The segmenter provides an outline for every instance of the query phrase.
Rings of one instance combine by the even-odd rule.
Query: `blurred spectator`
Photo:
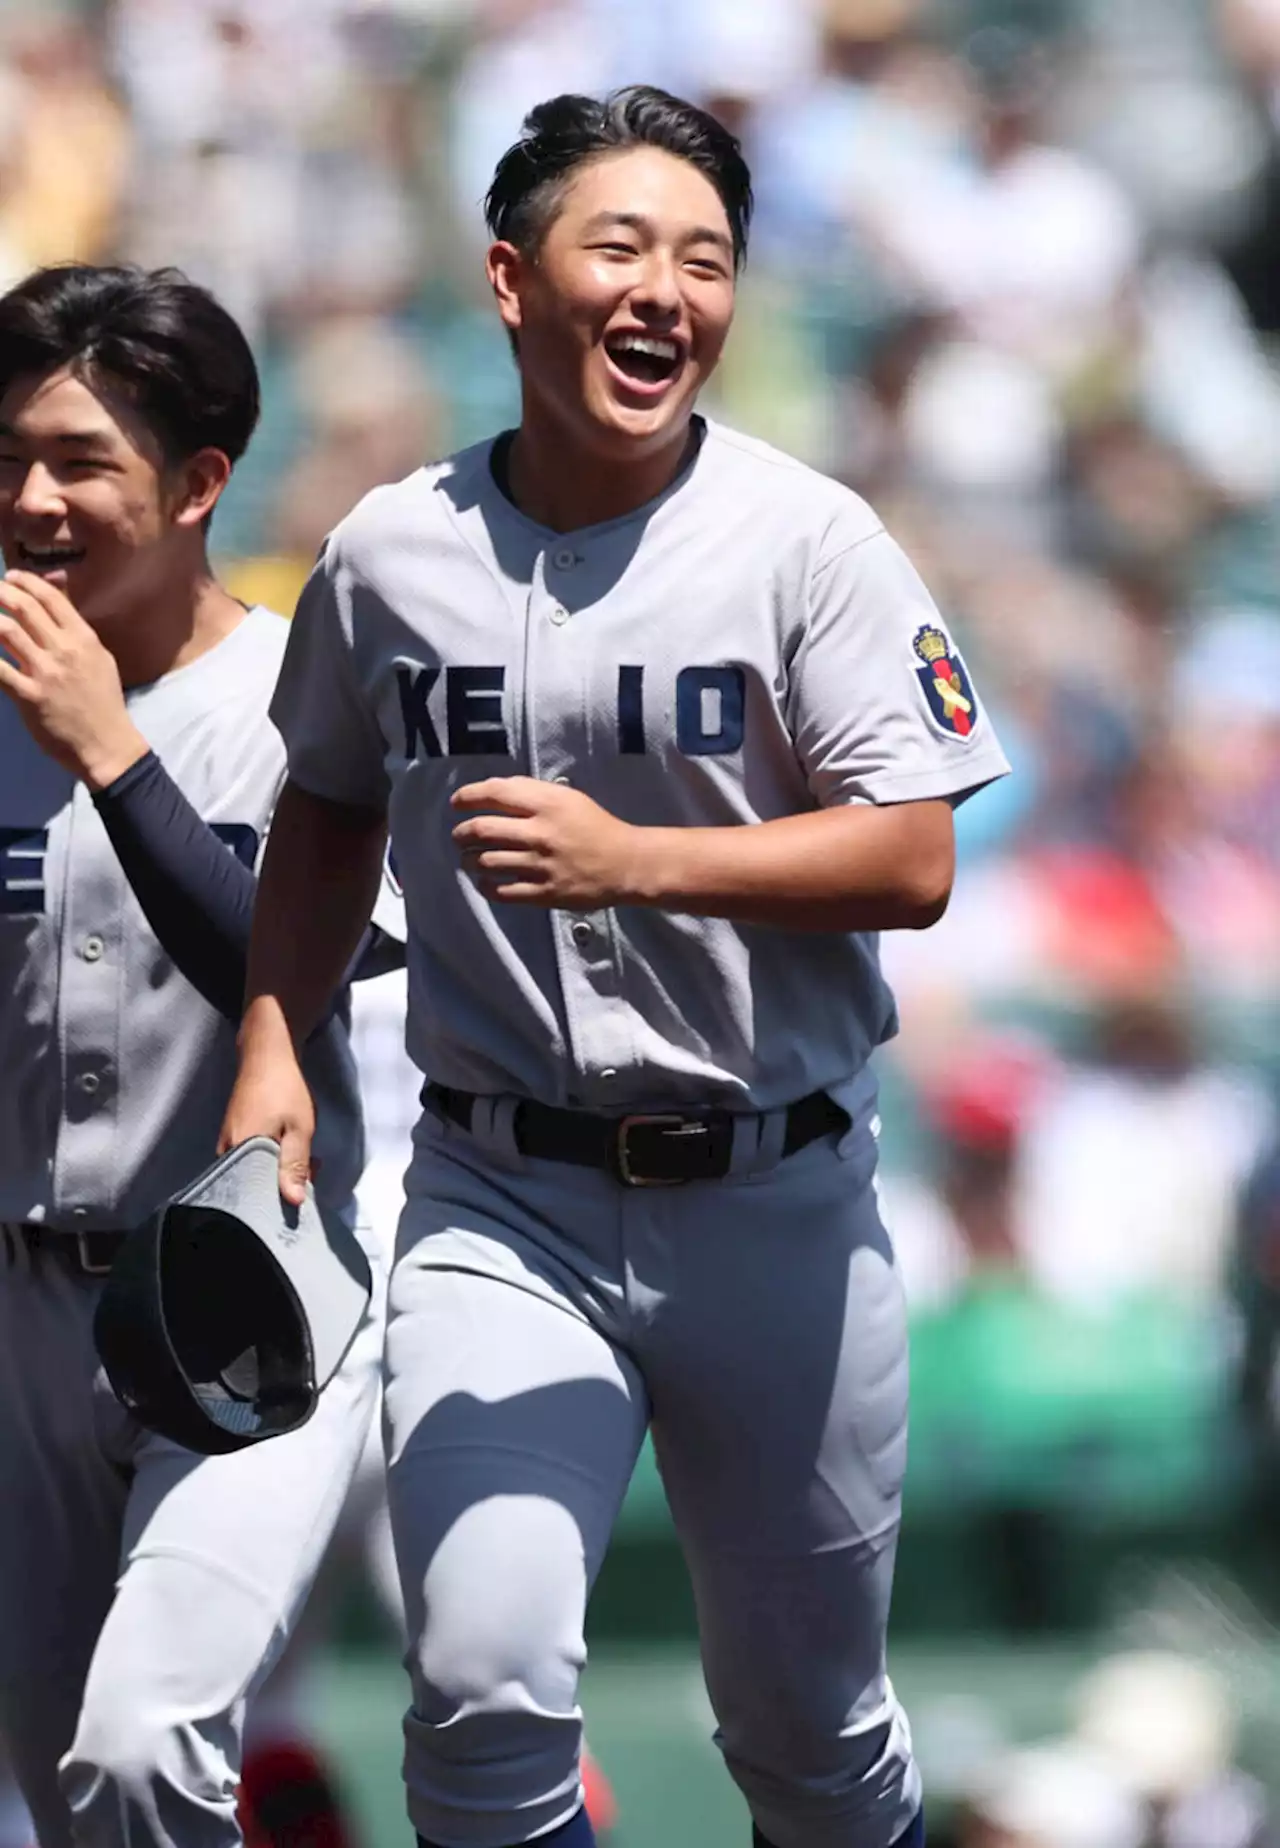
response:
[[[1237,1769],[1238,1717],[1231,1690],[1222,1676],[1208,1665],[1168,1652],[1154,1651],[1111,1657],[1089,1672],[1076,1694],[1076,1736],[1136,1792],[1147,1809],[1147,1848],[1275,1848],[1268,1801],[1260,1784]]]
[[[917,166],[893,199],[859,201],[860,221],[887,261],[900,270],[905,284],[930,303],[955,315],[966,332],[988,345],[1025,356],[1055,380],[1068,379],[1109,337],[1112,319],[1135,272],[1141,240],[1138,218],[1122,191],[1104,172],[1077,153],[1054,144],[1046,131],[1045,108],[1051,78],[1049,62],[1039,47],[1008,28],[991,27],[973,36],[967,48],[977,93],[971,156],[962,162]]]
[[[1137,306],[1144,332],[1137,385],[1150,425],[1175,445],[1202,477],[1229,501],[1247,502],[1272,496],[1280,489],[1280,386],[1238,296],[1222,270],[1205,256],[1168,253],[1147,267],[1140,283]]]
[[[1087,1061],[1067,1073],[1028,1121],[1022,1151],[1019,1207],[1029,1269],[1039,1286],[1063,1302],[1099,1309],[1133,1294],[1157,1293],[1208,1304],[1220,1290],[1229,1259],[1235,1200],[1270,1128],[1270,1110],[1264,1090],[1245,1076],[1206,1063],[1180,984],[1155,983],[1119,991],[1097,1012]]]
[[[0,37],[16,80],[16,94],[6,100],[12,113],[4,204],[0,209],[0,231],[26,267],[72,260],[99,261],[109,257],[117,234],[130,156],[130,119],[109,89],[101,61],[99,43],[87,24],[61,5],[52,3],[36,12],[21,13]]]
[[[117,64],[140,133],[128,249],[141,262],[174,261],[216,290],[252,334],[275,315],[395,308],[413,290],[417,238],[401,147],[389,139],[371,41],[354,30],[360,12],[342,0],[117,0],[114,42]]]
[[[888,1221],[911,1310],[935,1309],[982,1280],[1026,1277],[1015,1189],[1018,1150],[1024,1123],[1053,1079],[1056,1064],[1041,1046],[1026,1038],[979,1035],[940,1055],[935,1066],[920,1073],[921,1096],[932,1149],[933,1176],[892,1174],[884,1183]]]
[[[608,90],[614,78],[608,40],[588,0],[475,0],[475,39],[465,58],[450,100],[450,160],[453,180],[452,205],[463,237],[472,249],[481,248],[484,235],[482,207],[497,160],[516,135],[524,116],[538,101],[567,90],[593,94]]]
[[[698,100],[743,139],[751,140],[757,111],[769,100],[795,94],[812,79],[818,57],[819,23],[814,0],[754,0],[750,8],[741,7],[738,0],[682,0],[680,11],[685,23],[684,71],[673,71],[667,85]],[[625,6],[612,5],[613,15],[634,15],[640,11],[628,2]],[[627,67],[633,70],[645,70],[649,60]],[[625,35],[619,48],[626,60]]]
[[[1237,1719],[1229,1688],[1220,1675],[1207,1666],[1174,1653],[1152,1652],[1106,1658],[1087,1674],[1075,1693],[1076,1725],[1069,1736],[1005,1753],[977,1781],[959,1837],[961,1848],[1274,1848],[1276,1839],[1264,1788],[1236,1767]]]
[[[1256,322],[1270,334],[1280,330],[1280,10],[1273,0],[1217,0],[1216,11],[1222,45],[1235,65],[1265,129],[1266,155],[1261,181],[1250,201],[1253,208],[1228,244],[1227,262]]]
[[[1019,1749],[994,1767],[971,1803],[969,1819],[960,1836],[960,1848],[1146,1848],[1143,1810],[1135,1794],[1098,1757],[1071,1743],[1063,1742]]]
[[[306,447],[281,484],[271,523],[274,549],[310,562],[327,534],[365,492],[378,484],[399,479],[443,451],[435,396],[422,360],[410,341],[374,319],[332,318],[313,326],[296,356],[295,394],[307,419]]]
[[[759,196],[758,243],[767,263],[796,259],[808,267],[834,264],[847,271],[860,256],[857,233],[864,218],[892,212],[903,187],[919,174],[950,173],[960,158],[967,100],[962,73],[953,62],[933,51],[919,36],[925,10],[921,0],[819,0],[817,75],[801,88],[775,96],[754,125],[748,149],[755,154]]]

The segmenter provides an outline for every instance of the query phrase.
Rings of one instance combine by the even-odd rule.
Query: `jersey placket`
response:
[[[592,617],[575,594],[575,576],[586,562],[583,545],[566,540],[551,544],[535,562],[529,600],[525,703],[530,773],[543,780],[573,784],[575,769],[591,755],[591,720],[601,691],[593,683],[594,651],[581,629]],[[607,910],[583,913],[552,910],[549,919],[574,1074],[571,1102],[607,1109],[618,1092],[621,1071],[631,1060],[631,1034],[620,992],[621,974],[612,914]]]
[[[58,941],[59,995],[58,1007],[62,1097],[53,1180],[54,1210],[87,1224],[113,1208],[117,1195],[117,1172],[112,1156],[117,1144],[121,1017],[127,980],[121,923],[126,891],[87,788],[78,783],[67,814]]]

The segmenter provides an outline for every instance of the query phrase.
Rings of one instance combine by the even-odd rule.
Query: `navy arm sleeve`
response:
[[[94,802],[127,879],[159,943],[183,975],[225,1017],[238,1023],[242,1014],[253,906],[257,882],[255,874],[206,824],[167,773],[159,758],[150,751],[104,789],[94,794]],[[375,926],[367,928],[343,983],[386,972],[403,961],[403,946]]]

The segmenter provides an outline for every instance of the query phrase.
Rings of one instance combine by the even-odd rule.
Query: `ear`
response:
[[[517,332],[522,324],[521,290],[526,270],[525,259],[514,245],[504,240],[492,244],[486,259],[486,275],[494,294],[503,323],[510,332]]]
[[[182,527],[200,527],[207,521],[229,480],[232,466],[224,451],[210,447],[199,451],[182,463],[175,473],[173,524]]]

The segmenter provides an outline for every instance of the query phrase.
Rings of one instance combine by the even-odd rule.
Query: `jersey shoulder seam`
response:
[[[713,441],[720,442],[773,468],[801,473],[822,474],[810,465],[767,443],[714,420],[708,420],[708,434]],[[830,476],[821,478],[830,481]]]
[[[368,525],[387,507],[399,501],[408,502],[420,496],[429,504],[436,491],[440,472],[455,458],[422,464],[396,481],[380,483],[369,489],[329,532],[322,551],[349,557],[352,544],[358,545],[364,541]]]
[[[820,577],[852,553],[867,545],[871,540],[887,535],[886,528],[878,521],[872,530],[846,545],[829,557],[823,558],[815,564],[813,574],[815,578]]]
[[[822,559],[813,566],[813,575],[818,576],[868,540],[885,534],[886,530],[873,508],[852,489],[809,464],[767,443],[713,420],[708,420],[709,438],[771,468],[812,477],[843,504],[839,511],[844,511],[850,503],[865,509],[873,524],[871,529],[846,545],[831,557]],[[838,516],[834,511],[827,524],[824,534],[829,533]]]

